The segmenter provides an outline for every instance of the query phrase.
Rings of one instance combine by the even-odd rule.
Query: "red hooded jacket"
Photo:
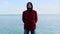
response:
[[[35,10],[29,11],[27,10],[23,12],[22,18],[24,25],[24,29],[29,30],[35,30],[36,29],[37,17],[37,12]]]

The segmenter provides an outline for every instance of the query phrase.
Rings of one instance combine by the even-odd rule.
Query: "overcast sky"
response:
[[[22,14],[23,11],[26,10],[26,6],[27,2],[32,2],[34,7],[33,9],[37,11],[38,14],[59,14],[60,10],[59,12],[60,9],[59,8],[60,3],[59,5],[59,0],[0,0],[0,14]]]

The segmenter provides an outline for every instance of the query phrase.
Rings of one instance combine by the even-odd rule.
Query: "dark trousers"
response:
[[[32,33],[30,34],[35,34],[35,30],[29,30],[24,30],[24,34],[29,34],[29,31]]]

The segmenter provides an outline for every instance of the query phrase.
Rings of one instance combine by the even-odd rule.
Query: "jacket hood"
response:
[[[33,10],[33,4],[30,2],[28,2],[27,5],[27,10]],[[28,8],[28,6],[30,3],[32,7],[30,8]]]

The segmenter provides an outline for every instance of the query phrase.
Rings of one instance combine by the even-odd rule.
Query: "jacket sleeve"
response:
[[[25,18],[24,13],[23,11],[22,18],[23,23],[25,23],[25,19],[24,16]]]
[[[37,24],[38,17],[37,16],[37,12],[35,10],[35,21]]]

